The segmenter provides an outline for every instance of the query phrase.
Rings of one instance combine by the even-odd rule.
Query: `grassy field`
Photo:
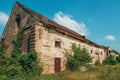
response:
[[[38,77],[38,80],[120,80],[120,64],[112,66],[110,65],[111,66],[107,65],[97,66],[92,67],[89,71],[84,72],[74,71],[76,72],[65,71],[58,73],[52,74],[48,74],[40,75],[42,76]]]

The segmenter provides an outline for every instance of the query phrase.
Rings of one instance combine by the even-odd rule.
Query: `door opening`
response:
[[[55,58],[55,63],[54,68],[55,72],[60,72],[61,68],[61,58],[57,58],[59,57]]]

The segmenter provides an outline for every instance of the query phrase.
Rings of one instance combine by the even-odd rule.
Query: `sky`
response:
[[[0,34],[1,36],[4,29],[11,12],[12,8],[13,7],[15,2],[17,1],[35,11],[52,20],[75,31],[82,35],[85,35],[87,39],[88,39],[98,44],[106,46],[111,46],[112,48],[113,49],[119,52],[120,52],[120,0],[1,0],[0,3]]]

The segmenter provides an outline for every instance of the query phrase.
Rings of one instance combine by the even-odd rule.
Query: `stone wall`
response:
[[[17,36],[18,30],[32,26],[34,26],[36,24],[37,20],[36,18],[28,13],[24,10],[22,9],[24,8],[20,8],[22,7],[17,4],[15,4],[10,16],[8,21],[4,30],[3,35],[2,35],[5,40],[4,47],[7,54],[10,55],[11,52],[13,48],[12,42],[14,38],[15,39],[16,34]],[[25,49],[24,52],[26,52]],[[26,32],[25,35],[27,32],[26,30]]]
[[[38,56],[40,57],[41,61],[40,61],[43,66],[44,72],[42,73],[54,73],[54,64],[55,66],[54,61],[55,63],[54,59],[57,57],[61,58],[61,71],[65,70],[66,68],[66,59],[64,54],[65,50],[63,49],[65,49],[69,50],[71,45],[71,43],[75,43],[80,45],[82,48],[86,48],[90,54],[93,58],[91,65],[92,64],[93,64],[97,61],[95,60],[100,60],[101,64],[102,62],[105,58],[105,54],[104,49],[95,47],[95,46],[90,45],[86,43],[80,41],[76,39],[70,37],[66,35],[60,33],[55,30],[57,29],[49,29],[45,27],[42,23],[38,23],[37,25],[36,23],[36,36],[35,38],[36,42],[36,46],[35,48],[38,53],[39,53]],[[55,46],[55,41],[59,41],[61,42],[61,46],[60,48],[56,47]],[[91,51],[92,49],[92,53]]]
[[[93,57],[91,64],[94,64],[98,59],[102,64],[102,61],[106,58],[107,58],[108,51],[101,47],[97,47],[94,45],[88,44],[88,43],[83,41],[83,37],[79,36],[80,35],[74,32],[73,32],[74,34],[70,33],[73,31],[61,26],[54,22],[49,20],[46,18],[38,14],[33,12],[33,11],[28,9],[24,7],[19,4],[15,4],[10,16],[10,17],[3,33],[3,38],[5,39],[4,48],[7,54],[10,55],[11,52],[13,48],[12,41],[14,39],[18,32],[18,30],[23,29],[25,32],[23,38],[22,51],[24,54],[28,52],[29,50],[34,49],[37,51],[39,59],[40,59],[40,64],[42,65],[44,70],[43,73],[54,73],[55,71],[55,58],[60,58],[61,61],[60,66],[60,71],[62,71],[66,69],[66,62],[65,53],[64,55],[65,50],[64,49],[70,50],[71,43],[75,43],[81,46],[81,48],[83,48],[87,49],[91,56],[92,57]],[[61,44],[61,46],[59,47],[55,47],[55,41],[59,41]],[[75,38],[76,34],[78,38],[79,37],[80,37],[79,39]],[[50,24],[51,22],[51,26]],[[81,37],[81,41],[80,39]],[[115,54],[114,52],[113,54]]]

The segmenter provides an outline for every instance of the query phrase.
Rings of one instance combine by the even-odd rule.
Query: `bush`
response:
[[[101,64],[99,60],[98,59],[95,63],[96,66],[100,66]]]
[[[118,64],[117,63],[117,62],[114,57],[110,55],[107,59],[103,61],[103,64],[114,65]]]
[[[13,78],[17,76],[21,77],[19,76],[22,75],[22,67],[21,66],[11,65],[7,67],[6,72],[7,76],[11,78]]]
[[[31,52],[26,55],[22,55],[20,59],[20,64],[23,68],[24,73],[28,75],[32,75],[30,74],[35,75],[40,75],[42,72],[42,68],[39,64],[37,56],[37,54],[33,49]]]
[[[92,59],[90,55],[89,54],[86,49],[82,49],[81,50],[80,45],[77,45],[74,43],[73,42],[70,50],[66,50],[65,54],[66,52],[67,64],[67,69],[72,70],[70,71],[76,70],[80,68],[80,66],[84,66],[88,64],[90,61],[91,63],[91,59]]]
[[[23,36],[23,32],[24,31],[20,30],[17,35],[15,39],[14,39],[12,43],[13,43],[13,51],[11,52],[11,56],[8,58],[7,59],[3,53],[4,52],[1,45],[0,46],[0,63],[1,61],[0,66],[0,80],[28,80],[33,79],[31,78],[37,76],[35,75],[40,75],[42,72],[42,68],[39,64],[39,59],[38,61],[37,53],[33,50],[26,54],[27,55],[22,55],[21,52],[21,48]]]
[[[116,61],[120,63],[120,55],[116,57]]]

